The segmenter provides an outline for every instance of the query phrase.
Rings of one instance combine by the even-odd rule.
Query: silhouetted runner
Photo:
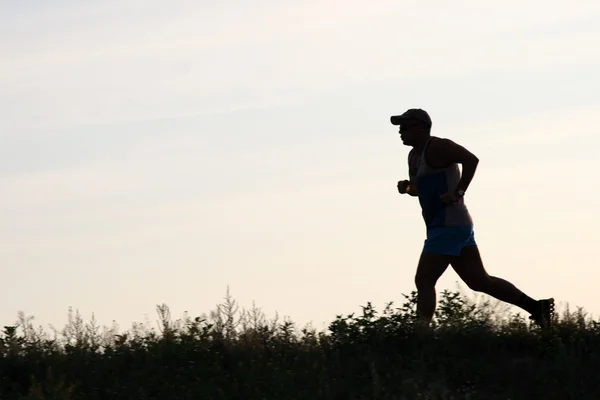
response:
[[[482,262],[474,236],[473,221],[464,201],[465,193],[474,176],[479,161],[477,157],[462,146],[448,139],[431,136],[432,121],[427,112],[421,109],[409,109],[404,114],[391,117],[391,123],[399,126],[400,137],[404,145],[412,147],[408,155],[409,179],[400,181],[397,186],[400,193],[418,197],[426,227],[426,238],[417,268],[415,279],[418,294],[417,312],[421,322],[428,326],[434,314],[436,303],[435,284],[450,264],[458,275],[472,290],[485,293],[495,298],[519,307],[531,314],[530,319],[542,327],[549,327],[554,309],[554,298],[534,300],[518,289],[511,283],[503,279],[488,275]],[[462,164],[462,176],[458,165]]]

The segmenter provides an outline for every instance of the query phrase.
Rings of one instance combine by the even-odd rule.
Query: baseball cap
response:
[[[421,109],[410,109],[400,115],[393,116],[390,118],[393,125],[400,125],[404,122],[408,120],[417,120],[425,124],[429,127],[433,126],[432,125],[432,121],[430,117],[427,112]]]

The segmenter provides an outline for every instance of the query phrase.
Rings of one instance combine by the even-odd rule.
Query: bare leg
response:
[[[488,275],[485,269],[477,246],[468,246],[463,249],[460,256],[451,258],[451,264],[453,268],[460,277],[472,290],[482,292],[502,301],[512,304],[524,309],[530,313],[536,312],[537,302],[527,296],[520,290],[511,283],[501,278]]]
[[[450,262],[449,256],[439,254],[422,252],[415,277],[415,282],[418,294],[417,301],[417,316],[422,324],[428,326],[434,314],[436,306],[436,293],[435,286],[438,280],[445,271]]]

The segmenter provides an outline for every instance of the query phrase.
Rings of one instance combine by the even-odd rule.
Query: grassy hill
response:
[[[0,399],[171,399],[269,399],[280,400],[311,399],[528,399],[600,399],[600,322],[587,318],[583,309],[558,315],[551,330],[541,331],[518,313],[497,318],[492,302],[473,303],[458,292],[440,292],[433,330],[426,332],[414,332],[416,293],[405,296],[405,303],[397,308],[390,303],[380,313],[368,302],[359,315],[338,316],[324,332],[318,332],[310,327],[298,328],[289,320],[267,319],[259,309],[241,310],[228,292],[224,302],[206,316],[173,320],[166,305],[157,306],[160,330],[137,323],[127,332],[117,332],[116,328],[99,327],[95,321],[84,322],[78,313],[69,312],[69,323],[64,329],[50,334],[33,327],[31,319],[20,313],[18,325],[5,327],[0,339]]]

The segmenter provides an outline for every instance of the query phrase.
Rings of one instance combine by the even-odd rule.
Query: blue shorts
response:
[[[457,226],[435,227],[427,228],[427,237],[424,244],[423,252],[456,256],[460,255],[462,248],[469,246],[475,246],[476,244],[474,237],[473,225],[468,225],[466,226]]]

